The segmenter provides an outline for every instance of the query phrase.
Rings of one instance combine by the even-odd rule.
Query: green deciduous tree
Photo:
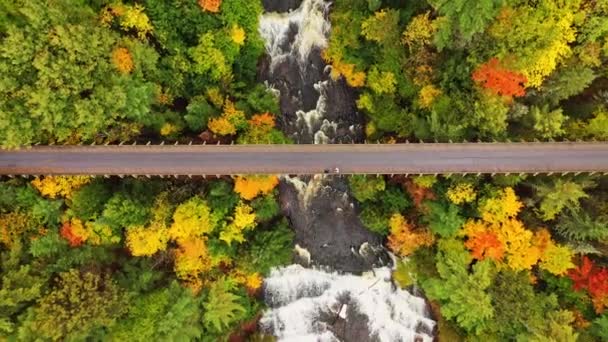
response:
[[[107,185],[100,181],[96,181],[82,187],[72,195],[71,201],[69,205],[72,210],[77,217],[83,220],[95,219],[102,211],[106,202],[109,200],[112,195]]]
[[[66,339],[72,340],[77,339],[84,339],[92,333],[95,328],[110,327],[127,311],[127,298],[125,292],[116,285],[109,276],[91,272],[83,272],[74,269],[60,274],[56,285],[50,292],[40,299],[37,305],[33,310],[33,315],[28,316],[31,329],[41,336],[55,340]]]
[[[451,203],[433,202],[427,202],[428,211],[422,219],[427,223],[429,228],[433,233],[438,234],[443,237],[447,237],[454,236],[460,227],[464,224],[465,220],[459,213],[459,207]]]
[[[545,139],[559,137],[565,133],[563,126],[565,122],[568,118],[563,113],[561,108],[550,110],[548,105],[540,107],[536,106],[531,107],[529,114],[532,122],[532,128],[537,135]]]
[[[363,202],[376,199],[381,192],[385,190],[385,185],[384,178],[380,177],[369,176],[363,175],[353,175],[349,177],[349,183],[351,191],[353,195],[359,202]]]
[[[529,281],[530,275],[527,271],[519,272],[508,270],[503,270],[496,277],[494,283],[489,287],[488,291],[491,296],[495,314],[492,321],[491,330],[503,339],[509,340],[520,339],[529,339],[531,334],[538,331],[543,328],[546,323],[546,313],[557,308],[557,298],[553,295],[548,296],[543,294],[537,294]]]
[[[446,47],[456,46],[470,42],[475,34],[483,32],[488,24],[494,19],[505,1],[503,0],[483,0],[472,2],[464,0],[428,0],[432,7],[443,17],[438,20],[438,31],[435,37],[435,43],[440,50]]]
[[[0,291],[0,334],[7,337],[16,331],[16,319],[29,305],[40,297],[45,289],[48,278],[37,271],[38,265],[24,264],[21,259],[22,246],[18,246],[13,248],[10,252],[5,252],[0,255],[0,259],[2,262],[2,273],[0,276],[0,284],[2,284]]]

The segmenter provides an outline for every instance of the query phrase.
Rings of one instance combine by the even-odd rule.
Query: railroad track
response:
[[[87,146],[38,146],[17,150],[0,150],[0,175],[16,176],[21,175],[171,176],[239,175],[246,174],[292,174],[296,175],[328,173],[352,174],[529,174],[608,173],[608,142],[523,142],[519,143],[433,143],[314,145],[109,145]]]

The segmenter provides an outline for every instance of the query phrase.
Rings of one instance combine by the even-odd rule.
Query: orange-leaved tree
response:
[[[523,74],[509,70],[502,66],[497,58],[493,58],[481,65],[473,72],[472,79],[477,82],[485,88],[497,95],[510,97],[514,96],[519,97],[525,95],[525,86],[527,79]]]
[[[211,12],[213,13],[217,13],[219,12],[222,1],[223,0],[198,0],[198,3],[201,8],[205,11]]]
[[[413,253],[417,249],[424,246],[430,246],[434,243],[433,235],[431,232],[425,229],[421,229],[415,230],[405,219],[401,214],[395,214],[389,219],[390,233],[388,240],[388,246],[395,254],[402,256],[407,256]]]
[[[86,229],[82,221],[76,218],[72,218],[71,220],[65,221],[60,229],[60,235],[68,242],[71,247],[77,247],[83,244],[89,237],[89,233]]]
[[[128,49],[123,47],[117,47],[112,52],[112,61],[115,67],[120,73],[125,74],[129,74],[134,68],[134,64],[132,56]]]

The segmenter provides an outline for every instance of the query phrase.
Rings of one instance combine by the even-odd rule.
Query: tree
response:
[[[543,329],[547,323],[547,313],[557,309],[558,305],[556,297],[552,295],[536,294],[529,280],[530,274],[524,271],[518,272],[507,270],[503,270],[496,276],[495,280],[488,290],[491,297],[495,315],[492,321],[491,328],[501,339],[512,340],[518,338],[522,340],[532,338],[531,333],[538,332]]]
[[[116,322],[127,310],[128,299],[126,293],[115,284],[109,276],[91,272],[84,272],[73,269],[60,274],[57,284],[50,292],[40,299],[39,303],[33,310],[34,315],[29,317],[32,328],[42,336],[55,340],[62,339],[85,339],[95,328],[112,327]]]
[[[425,230],[414,230],[410,223],[409,224],[401,214],[395,214],[389,219],[390,233],[388,237],[388,247],[396,254],[404,257],[409,255],[419,248],[425,246],[431,246],[434,241],[432,234]]]
[[[63,0],[50,3],[19,1],[6,26],[0,46],[0,72],[5,76],[0,96],[8,101],[0,102],[0,138],[4,147],[13,147],[32,144],[38,140],[44,142],[54,141],[75,143],[84,140],[92,140],[107,127],[129,120],[144,122],[149,118],[153,87],[138,75],[126,76],[114,69],[110,58],[118,40],[118,35],[98,24],[98,17],[88,5],[74,6],[73,2]]]
[[[224,106],[224,111],[221,117],[209,119],[208,126],[211,132],[215,133],[219,135],[235,135],[239,131],[247,127],[247,123],[245,117],[245,113],[235,107],[234,103],[228,100],[227,100]]]
[[[222,2],[222,0],[198,0],[198,3],[201,8],[205,11],[207,11],[213,13],[217,13],[220,11],[220,7]]]
[[[207,299],[203,304],[204,311],[203,318],[203,323],[206,328],[215,332],[222,332],[231,324],[245,317],[247,311],[240,301],[240,297],[234,293],[236,287],[234,282],[228,278],[222,278],[212,284]]]
[[[577,208],[579,205],[579,200],[589,196],[585,193],[584,189],[592,186],[594,184],[587,182],[580,182],[576,183],[572,181],[565,181],[561,179],[557,179],[550,184],[539,184],[535,186],[537,192],[536,196],[540,199],[540,204],[539,208],[540,212],[540,216],[543,220],[548,221],[553,219],[566,207]]]
[[[516,217],[523,205],[519,200],[512,188],[508,187],[496,193],[494,197],[487,198],[483,201],[479,208],[480,213],[483,221],[490,223],[500,223],[505,222],[512,218]]]
[[[232,222],[222,228],[219,237],[219,239],[225,242],[229,245],[234,241],[240,243],[244,242],[244,233],[245,231],[254,229],[256,225],[256,215],[250,206],[241,202],[235,209]]]
[[[604,107],[599,109],[594,112],[594,117],[590,119],[588,123],[584,129],[586,136],[590,136],[599,139],[608,139],[608,112]]]
[[[377,12],[362,22],[361,27],[361,34],[368,40],[384,45],[391,45],[399,41],[399,28],[398,24],[399,20],[399,11],[391,9],[388,10],[384,9]]]
[[[277,201],[276,192],[255,199],[251,202],[251,206],[252,206],[255,212],[257,221],[263,223],[271,220],[277,216],[280,212],[280,207]]]
[[[280,144],[288,142],[288,140],[283,133],[275,128],[275,118],[271,113],[255,114],[247,121],[248,125],[245,131],[238,138],[238,143],[243,144]]]
[[[110,189],[101,181],[95,181],[83,186],[73,193],[69,206],[74,213],[74,215],[83,220],[96,219],[103,210],[105,204],[112,196]]]
[[[348,178],[350,188],[353,195],[359,202],[363,202],[371,200],[375,200],[380,193],[385,190],[385,183],[384,178],[380,177],[376,177],[363,175],[353,175]]]
[[[440,50],[447,47],[457,46],[462,44],[470,42],[475,34],[483,32],[488,24],[495,18],[503,4],[504,0],[483,0],[472,3],[465,0],[428,0],[431,5],[442,17],[437,20],[438,30],[435,36],[435,43]]]
[[[562,109],[558,108],[554,110],[549,110],[549,106],[546,105],[541,107],[533,106],[530,110],[529,114],[531,118],[533,131],[543,138],[548,139],[560,136],[564,134],[563,124],[569,119],[564,115]]]
[[[191,238],[179,240],[178,248],[175,251],[175,255],[174,270],[178,279],[185,281],[187,286],[188,286],[196,293],[200,290],[202,285],[200,278],[202,272],[209,271],[212,267],[208,249],[206,242],[206,238],[198,237],[189,237]]]
[[[130,251],[133,256],[150,256],[158,252],[166,249],[168,238],[168,233],[166,228],[159,225],[156,225],[151,227],[135,226],[129,227],[126,231],[126,243]]]
[[[15,318],[19,315],[33,302],[41,297],[47,285],[47,277],[38,270],[36,265],[24,264],[21,258],[22,246],[17,247],[13,246],[10,253],[3,252],[0,256],[3,265],[0,277],[0,282],[2,286],[0,289],[0,333],[4,336],[9,336],[17,330],[18,324],[15,323]]]
[[[60,230],[60,235],[68,242],[71,247],[78,247],[82,245],[89,237],[89,233],[86,229],[82,221],[76,218],[71,219],[71,220],[64,222]]]
[[[102,213],[102,219],[113,227],[120,228],[125,228],[130,226],[143,225],[148,221],[150,213],[148,198],[142,198],[143,193],[122,191],[120,192],[116,192],[107,202]]]
[[[491,231],[476,231],[469,235],[468,234],[468,239],[465,243],[465,247],[471,251],[471,256],[479,261],[488,258],[498,262],[502,260],[505,250],[505,246],[499,238],[497,234]]]
[[[474,187],[471,183],[458,183],[458,184],[451,186],[448,190],[446,194],[447,198],[454,204],[459,205],[466,203],[471,203],[476,199],[476,195]]]
[[[573,281],[573,287],[575,291],[587,290],[595,306],[596,312],[601,313],[608,304],[608,268],[603,267],[599,267],[590,259],[586,256],[583,256],[580,265],[576,268],[569,271],[568,275]]]
[[[430,12],[425,12],[427,13],[417,15],[410,21],[402,35],[402,41],[404,45],[408,46],[411,50],[416,49],[422,46],[430,45],[434,34],[436,30],[436,25],[430,18]]]
[[[496,95],[510,97],[515,96],[520,97],[525,95],[525,85],[528,79],[522,74],[511,71],[503,67],[497,58],[493,58],[481,65],[473,72],[472,79],[483,87],[489,90]]]
[[[503,7],[495,20],[488,29],[489,37],[493,38],[492,48],[488,49],[492,55],[502,58],[508,56],[513,59],[512,68],[523,74],[528,81],[527,87],[540,88],[545,78],[553,72],[560,62],[572,54],[569,44],[575,40],[575,32],[574,23],[580,8],[580,0],[563,2],[542,2],[535,6],[523,2],[514,7],[507,6]]]
[[[553,104],[557,104],[561,101],[569,98],[580,93],[588,87],[598,75],[591,68],[575,65],[556,70],[547,80],[543,86],[543,94],[545,99]]]
[[[487,291],[492,282],[494,275],[494,268],[489,260],[478,262],[470,268],[471,258],[460,241],[453,239],[441,239],[438,243],[438,251],[436,257],[436,265],[439,276],[423,282],[422,286],[429,298],[440,302],[442,316],[448,319],[454,319],[458,325],[468,332],[475,334],[481,333],[488,328],[490,321],[495,315],[490,296]]]
[[[458,207],[453,204],[431,201],[426,204],[429,213],[425,213],[423,220],[427,223],[429,228],[432,232],[441,236],[442,237],[450,237],[455,235],[459,228],[463,225],[465,221],[460,215]]]
[[[599,241],[608,239],[608,220],[604,217],[593,218],[587,213],[580,209],[571,208],[570,206],[566,206],[567,212],[559,216],[559,220],[555,228],[558,234],[572,241],[590,241],[597,240]]]
[[[199,300],[187,289],[180,286],[177,282],[173,281],[168,286],[157,289],[149,293],[140,293],[135,297],[126,314],[109,332],[110,340],[148,341],[153,340],[190,340],[201,337],[203,331],[200,325],[200,307]]]
[[[212,213],[206,202],[201,197],[192,197],[191,199],[179,205],[176,209],[173,215],[173,222],[168,232],[170,239],[178,241],[201,237],[214,231],[218,223],[216,218]]]
[[[92,180],[87,176],[45,176],[43,179],[35,178],[32,182],[32,184],[43,196],[51,198],[64,197],[70,199],[74,191],[87,184]]]
[[[19,245],[21,241],[25,240],[26,234],[31,232],[36,227],[33,223],[29,215],[19,211],[11,212],[4,214],[0,214],[0,243],[4,244],[7,248],[12,249],[14,245]]]
[[[239,194],[241,198],[247,200],[251,200],[260,195],[268,194],[277,186],[279,181],[277,176],[271,175],[255,175],[251,176],[240,176],[235,179],[234,191]]]

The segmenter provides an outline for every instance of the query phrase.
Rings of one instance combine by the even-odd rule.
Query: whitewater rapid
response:
[[[392,264],[382,245],[382,237],[367,230],[359,221],[355,204],[344,179],[323,175],[309,177],[282,177],[280,188],[282,211],[289,219],[296,233],[297,253],[309,268],[296,265],[274,269],[264,283],[264,298],[270,309],[263,314],[260,323],[261,331],[274,335],[281,341],[431,341],[435,324],[423,299],[397,287],[391,282],[391,268],[383,266]],[[333,80],[328,76],[330,69],[321,59],[321,51],[327,47],[331,26],[328,17],[331,2],[320,0],[304,0],[299,8],[286,13],[266,13],[260,19],[259,31],[264,40],[268,59],[268,66],[264,73],[269,87],[279,95],[282,112],[280,117],[281,127],[296,143],[324,144],[359,141],[362,137],[362,118],[356,110],[354,96],[343,82]],[[350,273],[365,273],[359,276]]]

